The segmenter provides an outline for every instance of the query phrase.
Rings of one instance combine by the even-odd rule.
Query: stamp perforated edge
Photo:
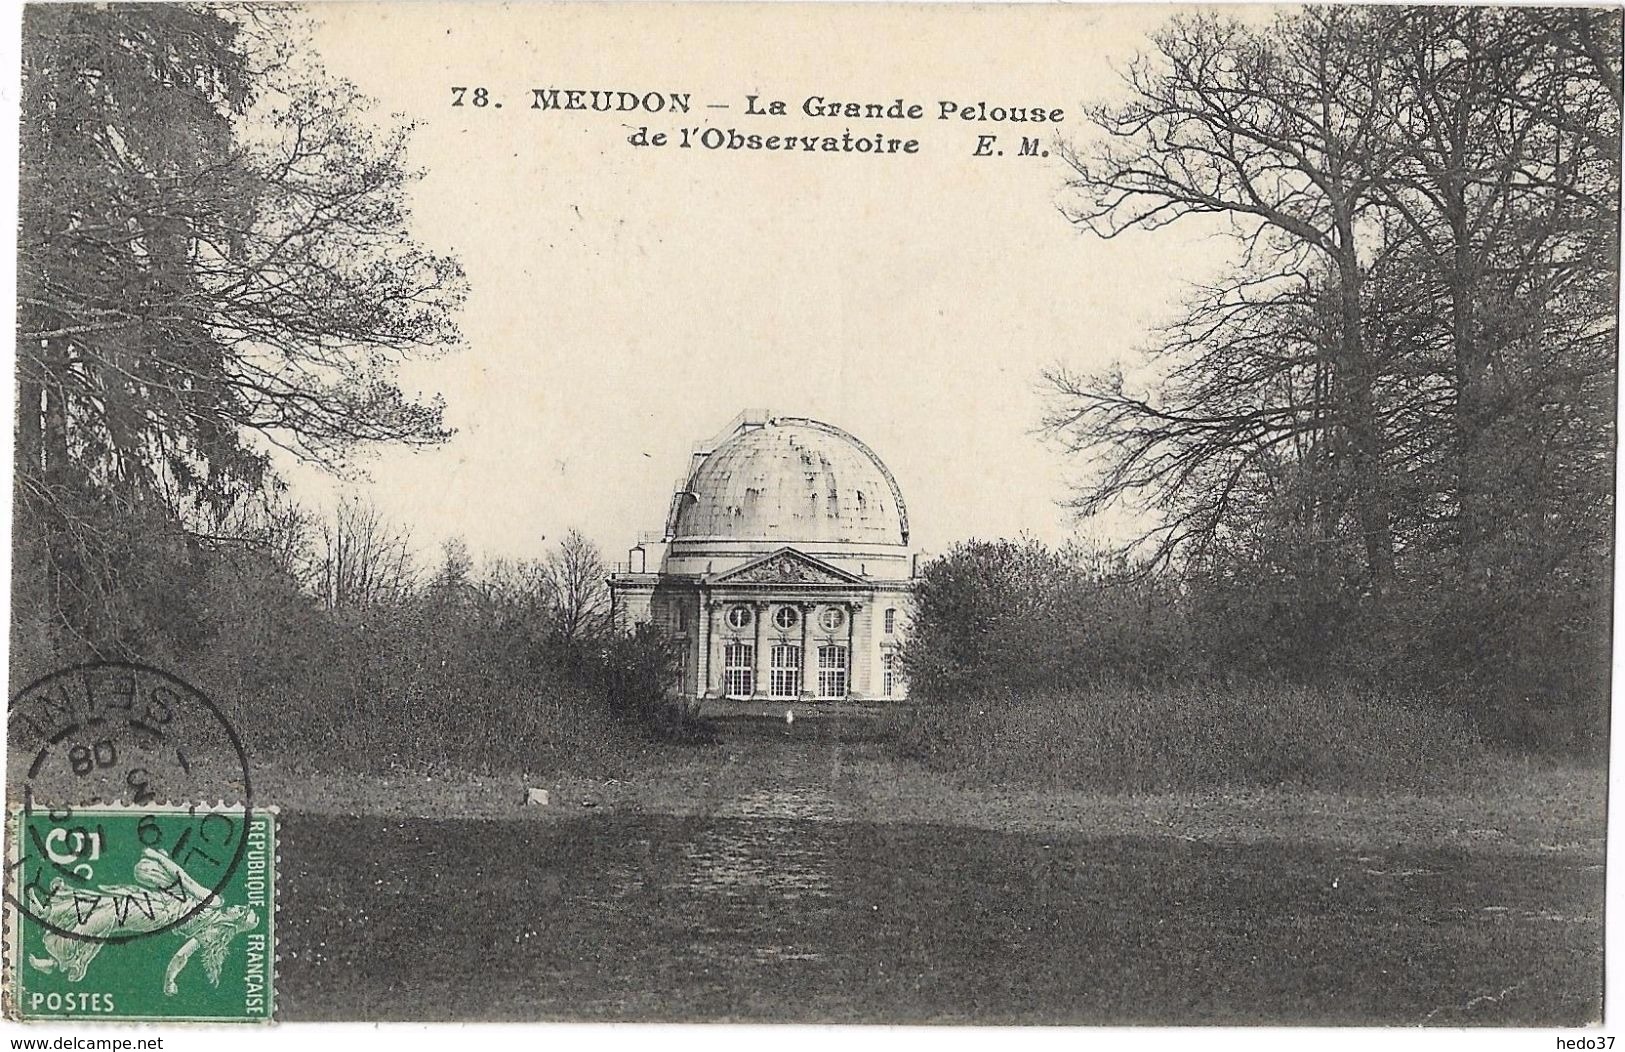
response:
[[[185,803],[160,801],[139,805],[118,800],[108,803],[69,805],[84,813],[109,812],[117,814],[188,813],[194,809],[237,810],[268,818],[271,843],[269,893],[271,907],[268,918],[270,942],[268,954],[267,1011],[263,1018],[119,1016],[115,1015],[33,1018],[22,1015],[18,1001],[22,972],[21,909],[4,902],[4,919],[0,926],[0,1016],[13,1023],[51,1025],[74,1024],[163,1027],[175,1023],[228,1026],[262,1026],[274,1024],[278,998],[277,984],[282,958],[280,951],[280,897],[277,892],[282,862],[279,831],[280,809],[273,805],[256,807],[239,803],[201,801]],[[7,802],[0,839],[0,879],[10,882],[20,833],[21,805]]]

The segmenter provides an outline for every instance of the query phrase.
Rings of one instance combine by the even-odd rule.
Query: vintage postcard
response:
[[[1410,1028],[1537,1027],[1559,1032],[1602,1026],[1616,476],[1622,81],[1621,10],[1583,6],[166,2],[31,4],[20,14],[8,670],[3,1010],[13,1023],[241,1023],[240,1041],[299,1041],[309,1022],[590,1022]]]

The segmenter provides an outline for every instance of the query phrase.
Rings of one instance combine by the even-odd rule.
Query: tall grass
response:
[[[1125,792],[1276,786],[1340,790],[1411,788],[1432,789],[1470,781],[1486,760],[1487,750],[1466,719],[1451,711],[1344,686],[1312,686],[1256,681],[1229,684],[1187,681],[1157,688],[1101,681],[1064,689],[992,690],[924,702],[908,718],[898,737],[900,751],[975,782],[1084,788]]]

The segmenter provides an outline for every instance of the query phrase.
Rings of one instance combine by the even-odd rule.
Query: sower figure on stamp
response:
[[[109,937],[157,931],[192,913],[174,929],[186,939],[171,959],[165,973],[164,994],[177,994],[177,978],[194,953],[203,949],[203,966],[211,984],[218,986],[231,939],[258,925],[257,913],[246,905],[220,906],[211,893],[162,851],[148,847],[134,867],[135,885],[109,885],[93,890],[71,890],[58,878],[46,894],[31,888],[35,908],[55,927],[87,938],[46,931],[42,937],[48,957],[29,957],[29,964],[47,974],[58,970],[71,982],[80,982]]]

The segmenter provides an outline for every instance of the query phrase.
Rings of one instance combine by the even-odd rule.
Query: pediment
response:
[[[742,584],[867,585],[865,579],[790,548],[784,548],[713,578],[715,584]]]

